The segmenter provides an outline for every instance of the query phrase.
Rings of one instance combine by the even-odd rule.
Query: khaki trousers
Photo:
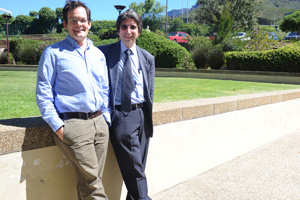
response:
[[[107,199],[102,182],[102,177],[107,153],[109,134],[108,127],[103,115],[101,115],[95,118],[86,120],[78,119],[73,119],[65,120],[63,141],[60,140],[56,134],[54,134],[54,138],[56,145],[60,148],[63,153],[72,163],[74,167],[77,178],[78,198],[80,200],[107,200]]]

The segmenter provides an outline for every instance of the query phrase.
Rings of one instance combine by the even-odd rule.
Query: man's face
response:
[[[120,38],[125,45],[126,47],[130,48],[135,44],[136,40],[140,34],[138,30],[138,26],[135,20],[133,19],[126,19],[123,21],[122,22],[120,26],[120,29],[118,34]]]
[[[91,22],[88,21],[86,10],[82,7],[78,7],[74,9],[69,11],[68,11],[67,15],[68,19],[68,23],[67,23],[64,21],[63,23],[64,27],[68,32],[69,36],[76,40],[79,44],[85,40],[88,34],[88,32],[91,27]]]

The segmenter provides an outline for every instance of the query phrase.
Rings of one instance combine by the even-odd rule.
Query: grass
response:
[[[17,71],[11,72],[13,71],[0,71],[0,119],[4,119],[22,117],[32,116],[36,116],[40,115],[40,114],[35,102],[35,92],[36,76],[36,72]]]
[[[239,81],[223,80],[207,79],[185,78],[155,78],[155,102],[166,102],[186,100],[192,99],[209,98],[224,96],[231,96],[236,95],[256,93],[274,91],[282,90],[295,89],[300,88],[300,85],[284,84],[265,83],[253,82]]]
[[[222,96],[226,96],[255,93],[271,91],[293,89],[300,88],[300,85],[263,83],[221,80],[203,79],[181,78],[161,78],[157,77],[155,81],[155,103],[169,102],[176,101],[193,99],[217,97]],[[40,114],[35,102],[35,94],[36,72],[18,71],[0,71],[0,119],[4,119],[24,117],[35,116],[39,116]]]

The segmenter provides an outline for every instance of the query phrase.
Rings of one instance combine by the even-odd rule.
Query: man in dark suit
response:
[[[128,191],[126,200],[152,200],[148,195],[148,190],[145,169],[150,136],[151,138],[153,134],[153,128],[152,115],[155,71],[155,63],[154,58],[150,53],[143,49],[139,48],[136,44],[136,40],[142,31],[142,21],[139,15],[134,10],[130,9],[120,14],[117,20],[117,32],[121,41],[116,43],[100,47],[106,58],[108,68],[110,92],[110,102],[112,113],[111,112],[112,123],[110,129],[110,137],[119,165],[121,173]]]

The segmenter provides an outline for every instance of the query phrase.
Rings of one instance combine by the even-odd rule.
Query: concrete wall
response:
[[[300,129],[299,117],[300,109],[300,90],[290,90],[256,94],[185,101],[179,102],[154,104],[154,136],[151,140],[146,172],[148,177],[150,195],[156,194],[217,166],[277,138],[294,131]],[[26,199],[35,200],[51,200],[55,199],[64,200],[76,199],[74,172],[70,163],[53,143],[52,132],[40,117],[0,120],[0,197],[4,200]],[[110,200],[125,199],[126,192],[112,148],[109,145],[108,156],[104,173],[103,182]]]

